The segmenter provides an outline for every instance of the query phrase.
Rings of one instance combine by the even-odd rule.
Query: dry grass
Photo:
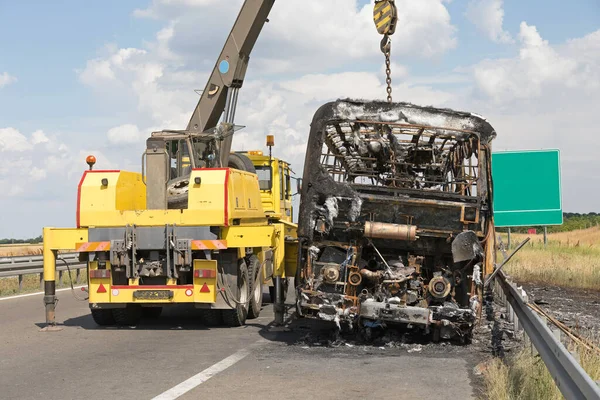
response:
[[[0,257],[26,256],[27,255],[42,255],[42,244],[36,245],[31,245],[27,244],[25,245],[0,245]]]
[[[593,227],[591,228],[566,232],[548,233],[548,243],[554,245],[561,247],[581,247],[600,248],[600,227]],[[526,237],[530,237],[532,242],[536,244],[543,244],[543,232],[534,235],[522,234],[511,234],[511,239],[514,244],[523,241]],[[506,244],[507,239],[507,235],[503,234],[503,240]]]
[[[486,398],[496,400],[525,400],[542,399],[555,400],[564,399],[540,357],[534,355],[530,348],[526,347],[504,363],[499,359],[493,359],[484,372]],[[600,354],[570,345],[570,349],[579,353],[581,365],[594,381],[600,379]]]
[[[520,242],[528,236],[532,239],[530,243],[520,250],[515,256],[504,268],[506,272],[514,277],[519,281],[543,283],[568,287],[590,289],[600,289],[600,228],[595,227],[584,230],[549,234],[548,247],[544,247],[542,238],[538,235],[513,235],[513,244]],[[502,239],[506,245],[507,239],[504,233]]]
[[[17,277],[0,278],[0,297],[2,297],[20,294],[42,291],[43,289],[40,282],[40,278],[38,274],[23,275],[22,290],[19,292],[19,283]],[[72,270],[71,274],[73,278],[73,285],[81,285],[87,283],[86,269],[82,269],[80,273],[80,282],[76,283],[76,270]],[[57,274],[57,288],[65,288],[70,287],[70,280],[68,272],[66,270],[63,274],[63,280],[62,284],[59,283]]]

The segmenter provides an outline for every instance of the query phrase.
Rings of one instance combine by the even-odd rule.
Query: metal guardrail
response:
[[[7,277],[18,277],[19,285],[19,292],[22,288],[23,276],[31,274],[40,274],[40,286],[43,287],[43,255],[36,255],[31,256],[0,257],[0,278]],[[76,270],[76,282],[79,283],[80,279],[80,270],[86,267],[86,262],[79,262],[79,253],[64,253],[59,255],[55,266],[58,273],[58,280],[60,285],[62,282],[63,272],[69,269]],[[59,259],[63,259],[68,265],[68,269],[66,264]]]
[[[509,281],[501,270],[495,278],[500,290],[501,297],[508,302],[508,316],[515,324],[515,330],[522,327],[542,359],[560,391],[566,399],[600,399],[600,387],[594,382],[566,348],[555,336],[542,319],[527,306],[527,301],[514,284]]]

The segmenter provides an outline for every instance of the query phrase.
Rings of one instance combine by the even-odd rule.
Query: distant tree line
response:
[[[569,213],[565,212],[563,215],[563,225],[549,226],[547,228],[548,232],[562,232],[582,229],[586,229],[591,227],[600,225],[600,213],[593,212],[589,213]],[[511,228],[511,232],[520,233],[527,233],[528,229],[534,228],[539,232],[537,233],[543,232],[543,226],[533,226],[529,227],[517,227]],[[497,228],[497,231],[502,232],[506,232],[508,228]]]
[[[7,244],[22,244],[27,243],[36,244],[44,242],[41,235],[35,238],[23,239],[0,239],[0,245]]]

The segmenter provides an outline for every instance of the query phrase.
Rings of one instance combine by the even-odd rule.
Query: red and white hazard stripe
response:
[[[110,241],[105,241],[101,242],[90,242],[80,243],[76,245],[76,247],[75,251],[78,252],[87,252],[102,251],[106,251],[110,250]]]
[[[191,245],[191,250],[214,250],[227,249],[227,242],[224,240],[192,240]]]

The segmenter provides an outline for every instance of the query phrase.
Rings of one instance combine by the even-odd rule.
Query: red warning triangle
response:
[[[200,293],[210,293],[210,290],[207,284],[205,282],[200,290]]]
[[[98,288],[97,291],[97,293],[106,293],[107,291],[103,284],[101,283]]]

